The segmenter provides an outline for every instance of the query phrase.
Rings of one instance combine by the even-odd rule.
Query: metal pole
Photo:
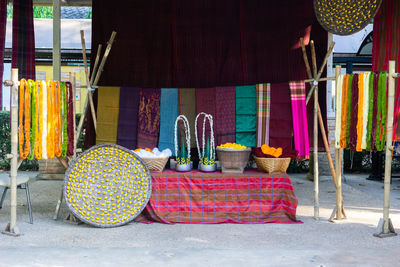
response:
[[[53,80],[60,81],[61,79],[61,0],[53,0]]]
[[[314,154],[313,152],[314,158],[314,209],[314,219],[319,220],[319,183],[318,162],[318,86],[316,86],[314,92],[314,145]]]

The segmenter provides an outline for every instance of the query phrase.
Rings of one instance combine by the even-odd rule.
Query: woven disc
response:
[[[359,31],[369,24],[377,12],[380,6],[382,0],[314,0],[314,8],[317,19],[324,29],[331,33],[339,35],[349,35]]]
[[[100,144],[84,152],[70,163],[66,173],[64,184],[64,195],[67,205],[74,215],[84,222],[99,227],[113,227],[125,224],[137,217],[145,207],[151,195],[151,176],[149,171],[141,159],[129,150],[120,146],[112,144]]]

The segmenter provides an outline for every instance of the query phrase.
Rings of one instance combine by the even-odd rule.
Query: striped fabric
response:
[[[236,91],[235,87],[216,87],[216,117],[215,121],[216,139],[216,145],[223,144],[229,142],[234,143],[236,140]]]
[[[396,60],[396,67],[397,73],[400,69],[400,1],[396,0],[384,0],[377,14],[374,18],[373,33],[373,47],[372,56],[373,54],[372,63],[372,70],[375,72],[388,71],[388,64],[389,60]],[[393,124],[394,122],[393,141],[400,141],[400,122],[399,124],[400,116],[400,83],[399,79],[396,79],[396,91],[394,117]]]
[[[120,87],[98,87],[98,100],[97,119],[97,123],[96,144],[105,143],[111,143],[116,144],[117,140],[117,135],[119,112],[119,105]]]
[[[292,114],[293,128],[295,148],[299,153],[298,155],[299,157],[308,158],[309,156],[309,138],[308,131],[307,114],[306,105],[305,86],[305,82],[290,82],[289,84],[291,96]]]
[[[287,174],[268,174],[252,171],[241,174],[203,173],[196,171],[185,173],[179,173],[170,170],[160,173],[152,173],[152,194],[150,200],[143,213],[135,220],[143,223],[160,222],[169,224],[178,223],[208,224],[219,223],[302,223],[296,220],[297,199],[290,179]]]
[[[160,127],[160,108],[161,88],[142,88],[140,91],[139,109],[138,120],[137,145],[138,148],[148,148],[152,149],[158,146],[159,133]]]
[[[257,104],[257,148],[265,144],[269,145],[269,133],[270,115],[271,93],[271,87],[269,83],[267,84],[256,84]]]
[[[18,68],[19,72],[19,77],[29,79],[35,80],[35,40],[34,35],[33,12],[33,0],[13,0],[13,19],[12,42],[12,68]]]
[[[0,62],[3,64],[0,64],[0,77],[3,77],[4,66],[3,61],[4,63],[4,56],[5,40],[6,36],[7,8],[7,1],[0,1]],[[2,83],[0,83],[0,110],[2,110]]]

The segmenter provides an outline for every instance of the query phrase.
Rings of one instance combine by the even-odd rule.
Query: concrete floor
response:
[[[383,183],[364,180],[367,175],[346,175],[346,181],[343,185],[344,202],[348,219],[335,223],[327,222],[335,203],[335,192],[330,178],[322,177],[320,185],[320,221],[313,220],[313,183],[307,180],[303,174],[290,174],[299,202],[297,213],[303,224],[286,225],[278,224],[245,225],[233,224],[205,225],[187,225],[183,224],[167,225],[157,223],[149,225],[135,223],[113,229],[99,229],[85,225],[73,225],[64,223],[62,219],[67,215],[68,211],[65,205],[62,206],[60,219],[56,221],[52,219],[56,202],[61,189],[62,181],[31,181],[31,195],[34,215],[34,224],[30,225],[26,207],[26,199],[23,191],[18,192],[18,226],[23,235],[19,237],[0,235],[0,266],[133,266],[145,264],[149,266],[328,266],[400,266],[400,236],[383,239],[373,237],[373,233],[377,232],[377,223],[382,216],[383,194]],[[392,185],[391,216],[396,231],[400,234],[400,180],[394,180]],[[9,219],[9,196],[0,212],[0,230],[4,229]],[[36,173],[20,173],[34,177]]]

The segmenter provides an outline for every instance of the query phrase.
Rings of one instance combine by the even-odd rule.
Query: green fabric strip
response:
[[[387,73],[382,71],[379,75],[378,84],[377,115],[376,139],[376,147],[377,151],[382,151],[384,147],[385,142],[386,128],[386,118],[387,104],[386,97]]]
[[[255,84],[250,86],[240,86],[236,87],[236,143],[246,146],[251,147],[256,147],[256,137],[257,117],[256,94],[256,88]]]
[[[368,115],[367,134],[367,145],[366,149],[367,151],[371,151],[371,137],[372,125],[373,111],[373,107],[374,93],[373,88],[374,74],[372,71],[369,78],[369,98]]]
[[[348,97],[347,112],[347,116],[346,133],[346,141],[348,147],[349,141],[350,132],[351,120],[351,108],[352,90],[352,86],[353,74],[350,74],[349,78],[348,87]]]

